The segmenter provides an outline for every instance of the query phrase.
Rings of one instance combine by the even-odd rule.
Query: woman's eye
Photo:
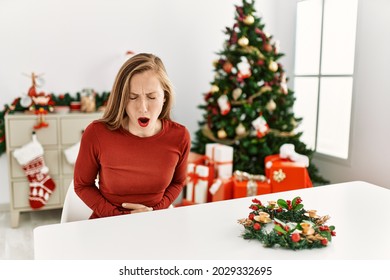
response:
[[[129,100],[130,98],[130,100],[134,100],[138,98],[134,96],[130,96]]]
[[[148,98],[152,100],[156,99],[156,97],[153,97],[149,96]]]

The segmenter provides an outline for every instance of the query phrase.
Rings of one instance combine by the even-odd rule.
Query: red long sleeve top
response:
[[[94,211],[90,218],[105,217],[130,213],[129,210],[121,207],[122,203],[139,203],[157,210],[169,207],[180,193],[185,183],[187,172],[187,160],[190,149],[190,136],[188,130],[183,126],[175,122],[167,120],[162,120],[162,130],[152,137],[139,137],[134,135],[122,128],[115,130],[109,130],[103,122],[95,121],[86,128],[81,140],[79,153],[75,164],[74,175],[75,193]],[[99,175],[99,189],[95,185],[95,179]]]

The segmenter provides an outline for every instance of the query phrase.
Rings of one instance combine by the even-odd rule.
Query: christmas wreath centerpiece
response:
[[[247,218],[241,219],[237,221],[244,226],[245,230],[242,236],[245,239],[256,239],[263,243],[265,247],[269,247],[280,246],[280,247],[294,250],[303,249],[322,248],[327,246],[328,242],[332,240],[332,236],[336,236],[335,227],[324,224],[329,220],[330,216],[318,216],[316,210],[305,210],[300,197],[295,197],[292,201],[280,199],[276,201],[269,201],[267,205],[263,205],[260,200],[254,198],[249,208],[252,210]]]

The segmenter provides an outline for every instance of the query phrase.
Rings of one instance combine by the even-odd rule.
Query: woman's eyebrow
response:
[[[154,90],[153,92],[145,93],[146,95],[150,95],[156,93]],[[130,94],[136,95],[140,95],[138,93],[130,92]]]

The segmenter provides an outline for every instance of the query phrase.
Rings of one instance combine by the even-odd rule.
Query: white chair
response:
[[[67,192],[64,202],[61,218],[61,223],[64,223],[74,221],[86,220],[91,216],[92,212],[92,211],[78,196],[75,192],[74,189],[74,185],[73,180],[72,180],[68,189]]]

